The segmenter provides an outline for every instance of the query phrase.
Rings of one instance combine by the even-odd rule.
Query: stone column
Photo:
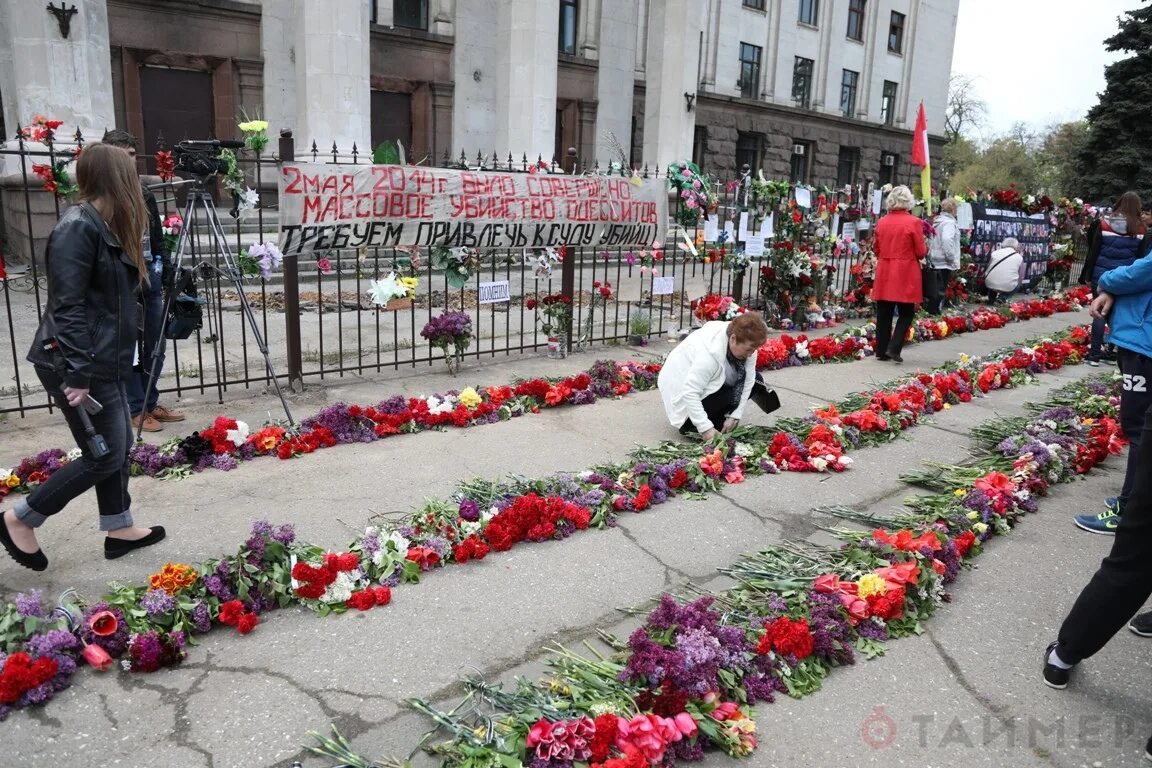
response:
[[[599,56],[599,48],[601,44],[601,21],[603,12],[614,13],[618,10],[610,7],[606,9],[601,6],[607,5],[611,6],[618,5],[610,0],[591,0],[578,6],[579,21],[581,31],[577,42],[579,51],[582,57],[589,60],[597,60]],[[632,6],[633,2],[626,5]],[[633,14],[635,9],[631,8]]]
[[[314,140],[322,151],[330,150],[333,141],[342,153],[350,152],[354,143],[364,153],[371,145],[370,107],[369,6],[361,0],[295,0],[296,18],[295,45],[296,99],[296,135],[298,147],[309,147]]]
[[[498,134],[497,89],[501,76],[501,62],[508,52],[501,50],[501,42],[497,24],[498,0],[468,0],[457,5],[455,20],[455,37],[452,52],[453,69],[455,81],[452,96],[451,123],[448,152],[452,158],[457,158],[462,151],[473,158],[478,151],[516,152],[523,151],[515,147],[494,146]]]
[[[432,143],[429,148],[430,156],[429,161],[431,165],[439,165],[443,160],[446,152],[451,158],[454,149],[452,143],[453,115],[453,83],[429,83],[431,102],[431,125]],[[454,150],[459,152],[459,147]]]
[[[652,3],[649,11],[644,126],[644,161],[661,167],[678,160],[690,159],[695,121],[695,111],[687,111],[685,93],[695,95],[700,41],[706,5],[695,0],[665,0]]]
[[[299,132],[296,95],[297,80],[294,48],[292,44],[296,39],[295,0],[263,0],[261,23],[261,43],[263,63],[263,111],[261,116],[269,123],[269,135],[274,137],[283,129],[292,130],[297,140],[296,149],[302,152],[304,139]]]
[[[78,11],[71,18],[68,38],[63,37],[56,16],[46,11],[46,2],[0,2],[0,92],[3,98],[4,121],[8,133],[14,136],[17,126],[26,126],[35,114],[65,121],[56,134],[64,141],[79,128],[88,140],[98,140],[105,129],[116,127],[112,90],[110,52],[106,0],[70,0],[66,5]]]
[[[557,3],[553,0],[504,0],[498,10],[500,40],[496,92],[496,151],[502,153],[505,147],[515,155],[527,153],[530,159],[540,156],[547,161],[553,158],[555,143],[558,40],[559,28]]]
[[[595,146],[594,157],[604,169],[612,161],[620,160],[627,168],[629,157],[619,158],[612,148],[611,135],[621,145],[626,155],[630,153],[632,140],[631,131],[634,96],[634,74],[636,62],[635,48],[638,22],[637,4],[632,2],[610,2],[606,0],[603,5],[600,22],[600,37],[595,135],[585,141]]]
[[[429,31],[434,34],[451,37],[454,32],[454,27],[456,0],[431,0],[431,5],[429,17]]]

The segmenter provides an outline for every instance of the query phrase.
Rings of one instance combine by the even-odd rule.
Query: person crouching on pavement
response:
[[[757,351],[768,338],[768,328],[759,314],[748,312],[730,321],[710,321],[692,333],[669,353],[659,375],[658,385],[669,422],[684,434],[699,432],[705,440],[713,439],[720,433],[729,432],[738,425],[747,402],[752,399],[765,408],[763,401],[768,394],[766,387],[757,379],[756,366]]]

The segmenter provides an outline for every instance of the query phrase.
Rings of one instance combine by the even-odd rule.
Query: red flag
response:
[[[929,153],[928,136],[926,115],[923,102],[921,102],[918,110],[911,154],[911,164],[922,167],[929,165]]]

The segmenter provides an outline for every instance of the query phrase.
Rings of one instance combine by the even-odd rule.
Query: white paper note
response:
[[[832,235],[835,236],[839,233],[840,223],[840,216],[838,212],[832,216],[831,231]]]
[[[704,238],[706,242],[716,242],[719,231],[719,218],[717,213],[707,217],[705,221],[704,232]]]
[[[774,213],[772,213],[762,221],[760,229],[760,236],[767,240],[774,238]]]
[[[652,295],[671,295],[674,291],[674,285],[675,277],[662,277],[658,276],[653,278]]]
[[[763,236],[750,234],[746,240],[745,254],[750,257],[763,256],[765,241]]]
[[[876,215],[880,215],[882,208],[882,203],[884,194],[882,190],[877,190],[873,192],[872,205],[872,213]]]
[[[972,229],[974,225],[973,211],[971,203],[966,202],[959,205],[957,209],[957,226],[961,229]]]
[[[740,213],[739,224],[739,228],[738,241],[746,241],[751,234],[748,229],[749,216],[748,212],[745,211]]]
[[[856,226],[856,222],[846,222],[843,227],[843,231],[842,235],[845,240],[855,240],[857,236]]]
[[[734,221],[729,220],[726,221],[722,232],[726,233],[726,242],[730,243],[734,241],[736,232]]]
[[[811,191],[805,187],[797,187],[795,191],[795,195],[797,206],[804,208],[811,208]]]

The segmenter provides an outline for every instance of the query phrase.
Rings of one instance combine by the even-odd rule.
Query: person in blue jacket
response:
[[[1115,533],[1132,488],[1144,414],[1152,403],[1148,388],[1152,383],[1152,328],[1144,323],[1152,296],[1152,260],[1144,259],[1152,245],[1140,216],[1136,214],[1138,225],[1130,228],[1144,235],[1143,239],[1123,238],[1138,245],[1129,264],[1101,268],[1101,264],[1129,250],[1128,246],[1114,239],[1111,247],[1101,246],[1095,269],[1097,294],[1091,306],[1094,330],[1097,323],[1110,325],[1108,341],[1116,350],[1117,361],[1123,378],[1120,415],[1121,424],[1130,442],[1128,464],[1120,496],[1106,499],[1105,511],[1097,515],[1077,515],[1074,523],[1085,531],[1110,535]],[[1123,203],[1130,195],[1139,202],[1134,193],[1127,193],[1120,199]]]
[[[1123,379],[1120,410],[1120,422],[1130,443],[1128,463],[1121,498],[1122,514],[1109,515],[1105,521],[1115,537],[1112,549],[1081,594],[1059,630],[1058,639],[1045,650],[1043,678],[1050,687],[1065,688],[1074,665],[1098,652],[1126,622],[1133,633],[1152,638],[1152,611],[1133,617],[1152,593],[1152,447],[1146,439],[1152,431],[1152,414],[1149,387],[1152,382],[1152,258],[1141,258],[1128,266],[1120,267],[1103,274],[1091,310],[1094,317],[1110,316],[1111,326],[1110,342],[1118,349],[1118,360]]]

